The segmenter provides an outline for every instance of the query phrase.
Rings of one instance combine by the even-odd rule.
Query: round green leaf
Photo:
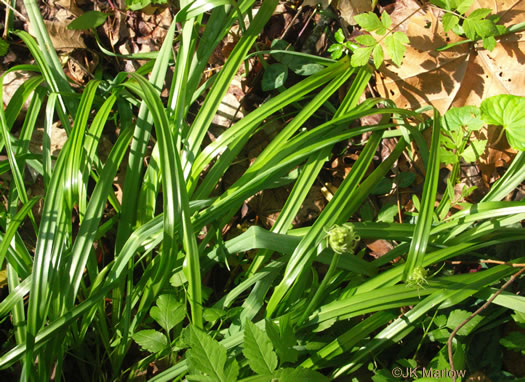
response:
[[[498,125],[505,127],[508,143],[514,148],[521,151],[525,151],[525,97],[510,95],[499,95],[485,99],[481,104],[481,112],[482,118],[487,124]]]

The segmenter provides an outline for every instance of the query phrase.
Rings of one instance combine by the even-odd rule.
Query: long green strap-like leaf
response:
[[[157,275],[151,287],[153,297],[158,293],[169,275],[170,268],[169,267],[176,255],[178,246],[178,234],[175,227],[177,220],[180,224],[182,243],[186,255],[184,269],[189,282],[188,295],[191,307],[194,326],[202,328],[202,303],[201,280],[198,249],[190,218],[189,207],[189,201],[187,193],[179,154],[176,148],[175,141],[168,123],[167,116],[157,91],[142,77],[133,73],[132,77],[139,83],[144,94],[144,99],[155,122],[157,137],[159,143],[160,161],[160,169],[162,173],[164,208],[164,241],[161,264]],[[163,267],[164,262],[168,269]]]
[[[190,130],[187,140],[188,149],[182,158],[185,177],[190,173],[191,167],[196,158],[203,140],[211,122],[230,85],[233,78],[247,53],[259,35],[267,21],[271,16],[278,2],[277,0],[268,0],[263,2],[250,26],[239,42],[236,45],[207,96]]]
[[[403,273],[403,280],[406,281],[410,276],[415,268],[422,265],[429,239],[434,213],[434,204],[436,199],[437,187],[439,179],[439,171],[440,161],[439,157],[440,147],[440,131],[441,127],[440,122],[441,119],[436,109],[434,111],[432,138],[429,159],[426,173],[421,205],[421,209],[418,218]]]
[[[315,247],[324,237],[324,231],[340,220],[341,208],[348,199],[357,186],[364,175],[373,157],[379,143],[382,137],[383,132],[374,132],[353,167],[351,172],[345,179],[330,202],[313,225],[308,235],[306,235],[296,249],[287,265],[283,279],[275,289],[267,306],[267,316],[271,317],[289,290],[304,271],[307,264],[311,261],[312,257],[315,253]]]

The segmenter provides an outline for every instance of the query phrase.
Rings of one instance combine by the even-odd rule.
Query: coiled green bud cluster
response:
[[[406,283],[407,283],[408,286],[421,288],[422,287],[426,284],[427,284],[427,278],[428,272],[424,267],[420,266],[414,268]]]
[[[330,228],[327,232],[327,238],[328,244],[332,250],[336,253],[340,254],[347,253],[353,254],[356,248],[360,238],[355,231],[352,224],[347,223],[342,225],[335,225]]]

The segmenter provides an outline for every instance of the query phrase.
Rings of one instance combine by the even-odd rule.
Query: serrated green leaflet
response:
[[[277,367],[278,361],[269,337],[265,332],[256,326],[250,321],[245,321],[243,353],[247,359],[251,369],[258,374],[271,374]]]

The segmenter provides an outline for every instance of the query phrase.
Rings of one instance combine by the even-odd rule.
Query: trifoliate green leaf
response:
[[[248,361],[250,367],[256,374],[270,374],[277,368],[278,360],[273,348],[271,340],[265,332],[247,319],[244,331],[244,344],[243,353]]]
[[[151,316],[164,330],[169,331],[179,323],[183,321],[185,317],[186,311],[185,305],[180,302],[173,295],[167,294],[163,294],[157,299],[156,306],[152,307],[150,311]]]
[[[455,27],[459,23],[459,19],[457,16],[450,13],[444,13],[442,19],[443,27],[445,32],[447,32]]]
[[[471,142],[471,143],[465,150],[461,155],[465,161],[465,162],[470,163],[472,163],[479,159],[479,158],[483,153],[485,150],[487,144],[487,140],[476,140]]]
[[[392,24],[392,20],[388,13],[384,12],[383,12],[381,16],[381,21],[383,25],[386,29],[389,29]]]
[[[167,345],[167,340],[163,333],[153,330],[143,330],[136,333],[132,336],[133,340],[144,350],[152,353],[156,353],[166,349]]]
[[[345,37],[343,32],[342,29],[338,29],[334,36],[336,41],[341,44],[345,41]]]
[[[369,32],[373,32],[374,31],[381,35],[385,34],[386,30],[385,26],[381,22],[376,14],[372,12],[367,12],[369,13],[364,13],[354,16],[354,20],[360,27]]]
[[[105,23],[106,19],[107,19],[108,15],[101,12],[95,11],[88,11],[83,14],[71,22],[67,27],[67,29],[76,30],[87,30],[98,27]]]
[[[489,124],[503,126],[506,131],[507,140],[512,147],[521,151],[525,151],[525,97],[510,95],[499,95],[485,99],[481,104],[481,116],[484,121]]]
[[[402,32],[397,31],[390,35],[385,38],[385,44],[387,52],[391,57],[393,62],[398,66],[400,66],[402,62],[404,54],[406,50],[406,46],[409,42],[408,37]]]
[[[370,46],[374,46],[378,43],[377,42],[371,35],[359,35],[361,36],[357,36],[355,39],[359,44],[370,47]]]
[[[354,68],[355,67],[363,66],[367,64],[373,49],[373,47],[360,47],[362,48],[357,48],[353,53],[351,59],[351,64]]]
[[[378,43],[374,48],[372,54],[374,65],[378,70],[381,65],[382,65],[384,58],[384,53],[382,48]]]

